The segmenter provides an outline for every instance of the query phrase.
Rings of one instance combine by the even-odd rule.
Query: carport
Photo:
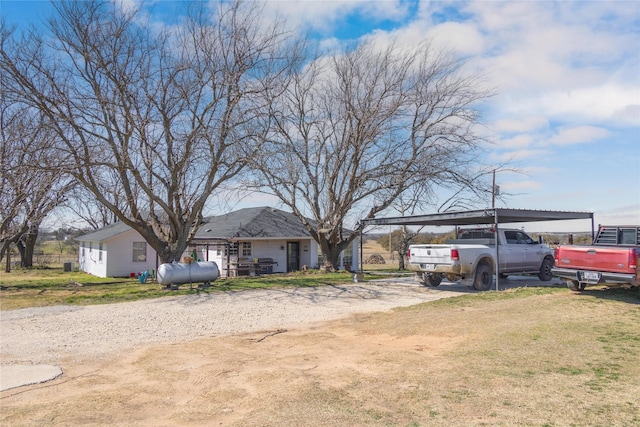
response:
[[[360,220],[360,266],[359,271],[363,272],[363,252],[362,248],[363,242],[362,236],[364,227],[368,226],[395,225],[422,226],[450,226],[473,225],[493,225],[496,230],[495,236],[496,254],[495,272],[496,280],[496,290],[499,290],[499,279],[498,268],[499,264],[498,237],[499,224],[528,223],[532,222],[589,219],[591,220],[591,235],[594,239],[594,217],[592,212],[583,212],[536,210],[500,208],[491,208],[489,209],[439,213],[434,214],[398,217],[380,218],[369,218]]]

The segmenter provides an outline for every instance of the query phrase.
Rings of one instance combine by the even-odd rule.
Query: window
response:
[[[495,235],[493,231],[480,229],[481,230],[470,229],[468,230],[463,230],[458,238],[463,239],[495,239]]]
[[[221,256],[226,253],[226,245],[222,243],[216,243],[209,246],[209,250],[212,251],[216,251],[216,256]]]
[[[99,244],[99,248],[98,261],[101,262],[103,261],[103,244],[101,241]]]
[[[517,232],[513,231],[505,231],[505,237],[507,241],[508,244],[517,244],[519,243],[518,239]]]
[[[232,242],[227,245],[225,256],[237,256],[238,254],[238,243],[234,242]]]
[[[531,244],[535,243],[533,239],[525,233],[523,232],[517,232],[517,235],[518,243],[523,244]]]
[[[251,256],[252,254],[252,246],[251,242],[243,242],[241,243],[242,249],[242,256]]]
[[[526,233],[518,231],[505,231],[505,236],[507,240],[507,243],[512,244],[531,244],[535,243],[533,239],[529,237]]]
[[[133,242],[132,251],[132,261],[135,262],[146,262],[147,258],[147,246],[146,242]]]
[[[353,263],[353,258],[352,247],[350,244],[348,247],[343,250],[342,254],[343,258],[342,263],[343,261],[343,265],[350,265],[350,267]]]

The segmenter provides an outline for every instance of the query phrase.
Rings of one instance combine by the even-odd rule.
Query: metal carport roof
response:
[[[498,208],[490,208],[490,209],[450,212],[422,215],[398,217],[361,219],[361,225],[428,225],[432,226],[445,225],[467,225],[513,223],[566,220],[585,219],[591,219],[593,229],[593,212],[578,212]]]
[[[453,212],[448,212],[425,215],[398,217],[362,219],[360,222],[362,226],[373,225],[404,225],[427,226],[451,225],[453,226],[464,225],[495,224],[496,228],[502,223],[523,223],[547,221],[591,219],[592,239],[594,234],[593,212],[581,212],[538,210],[495,208],[488,209]],[[496,290],[499,290],[498,258],[500,252],[496,252],[495,274],[496,278]],[[362,227],[360,237],[361,242],[360,261],[360,271],[362,271],[363,261],[362,256]],[[496,246],[497,244],[497,232],[496,234]]]

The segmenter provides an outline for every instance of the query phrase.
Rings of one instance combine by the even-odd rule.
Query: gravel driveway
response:
[[[356,313],[388,310],[395,307],[408,306],[469,292],[468,288],[460,286],[449,286],[432,289],[418,285],[411,277],[336,286],[243,291],[239,292],[216,292],[198,295],[170,297],[133,302],[92,306],[61,306],[2,311],[0,322],[0,358],[2,365],[17,364],[55,364],[67,357],[100,357],[141,345],[177,343],[199,338],[296,327],[343,317]]]

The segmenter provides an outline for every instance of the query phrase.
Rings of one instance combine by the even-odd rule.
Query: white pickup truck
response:
[[[444,278],[451,281],[463,280],[478,290],[489,290],[492,285],[496,262],[495,229],[468,229],[459,231],[458,239],[449,241],[444,244],[428,244],[410,245],[408,253],[410,270],[415,272],[417,280],[428,286],[438,286]],[[554,251],[540,241],[536,241],[521,230],[513,229],[498,229],[499,265],[498,272],[502,278],[512,274],[536,274],[541,281],[550,281],[553,277],[551,271],[554,264]]]

